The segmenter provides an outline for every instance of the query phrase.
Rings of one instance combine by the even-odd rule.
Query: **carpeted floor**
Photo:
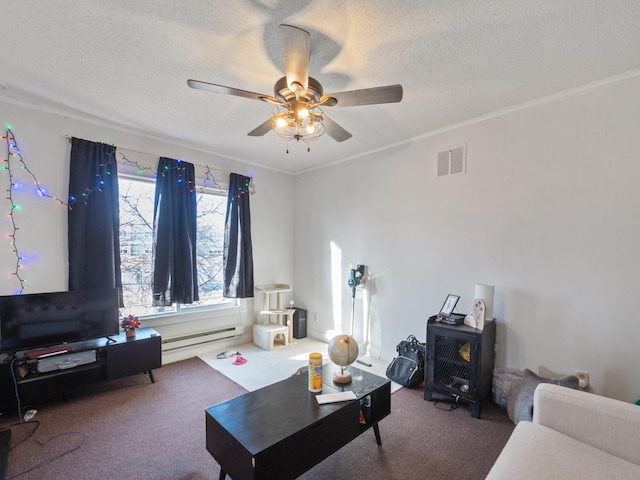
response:
[[[40,445],[26,433],[36,427],[35,423],[11,426],[12,436],[7,475],[11,477],[31,468],[36,468],[16,478],[27,480],[44,479],[158,479],[187,480],[218,479],[219,467],[205,449],[204,408],[241,394],[247,391],[196,357],[167,365],[155,371],[156,384],[150,384],[147,376],[139,375],[82,389],[73,393],[68,400],[39,406],[35,421],[40,422],[34,436],[41,442],[52,439],[47,445]],[[449,412],[424,399],[422,390],[401,389],[392,396],[392,414],[380,422],[382,448],[377,445],[370,430],[300,477],[307,480],[333,479],[404,480],[416,478],[451,480],[483,479],[514,428],[505,412],[487,401],[480,420],[473,418],[465,405]],[[0,429],[8,427],[18,419],[14,416],[0,420]]]
[[[25,433],[36,424],[14,426],[7,475],[13,476],[45,460],[56,456],[80,444],[76,451],[53,460],[19,479],[34,479],[86,480],[95,479],[175,479],[195,480],[216,478],[219,467],[205,449],[204,410],[207,406],[229,399],[247,391],[199,360],[194,358],[167,365],[153,372],[156,382],[152,385],[146,375],[138,375],[115,381],[102,383],[73,392],[69,400],[38,406],[39,412],[33,420],[40,422],[34,436],[42,442],[62,434],[43,447]],[[7,426],[10,419],[5,419],[0,426]]]

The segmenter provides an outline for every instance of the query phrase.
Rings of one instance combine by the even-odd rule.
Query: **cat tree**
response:
[[[259,322],[253,326],[253,341],[255,345],[267,350],[272,350],[275,346],[277,341],[281,338],[285,346],[293,342],[293,316],[296,310],[283,308],[282,299],[282,293],[291,291],[291,286],[287,284],[271,284],[256,286],[255,289],[263,293],[263,308],[260,312],[259,318]],[[275,296],[275,306],[270,302]]]

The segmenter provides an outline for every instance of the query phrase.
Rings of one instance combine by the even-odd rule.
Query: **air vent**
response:
[[[448,152],[450,151],[438,152],[438,176],[444,176],[449,175],[450,166],[449,165],[450,161],[449,160],[450,153]]]
[[[461,147],[457,147],[449,150],[438,152],[437,175],[439,177],[464,174],[466,173],[466,150],[465,145]]]

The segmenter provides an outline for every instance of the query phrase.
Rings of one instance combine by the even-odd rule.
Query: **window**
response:
[[[121,264],[124,304],[124,313],[138,316],[170,312],[174,313],[200,307],[213,307],[223,305],[235,305],[234,300],[223,298],[223,249],[224,231],[227,197],[223,195],[201,191],[196,194],[197,210],[197,263],[200,300],[189,305],[173,305],[169,307],[155,307],[151,305],[152,299],[153,261],[152,253],[153,243],[153,214],[155,187],[153,180],[128,177],[120,174],[119,181],[120,205],[120,242]]]

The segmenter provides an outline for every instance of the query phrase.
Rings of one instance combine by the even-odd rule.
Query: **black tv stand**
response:
[[[128,337],[123,333],[114,337],[104,337],[85,341],[63,344],[69,351],[54,356],[59,358],[81,352],[95,351],[95,361],[86,364],[44,372],[38,372],[38,362],[41,358],[29,358],[25,352],[19,352],[15,355],[0,358],[0,391],[12,393],[0,395],[0,414],[6,414],[17,408],[17,400],[14,394],[14,376],[22,407],[42,402],[54,395],[64,395],[71,390],[91,383],[120,378],[139,373],[148,373],[152,384],[154,380],[152,370],[161,367],[161,336],[152,328],[136,329],[136,337]]]

